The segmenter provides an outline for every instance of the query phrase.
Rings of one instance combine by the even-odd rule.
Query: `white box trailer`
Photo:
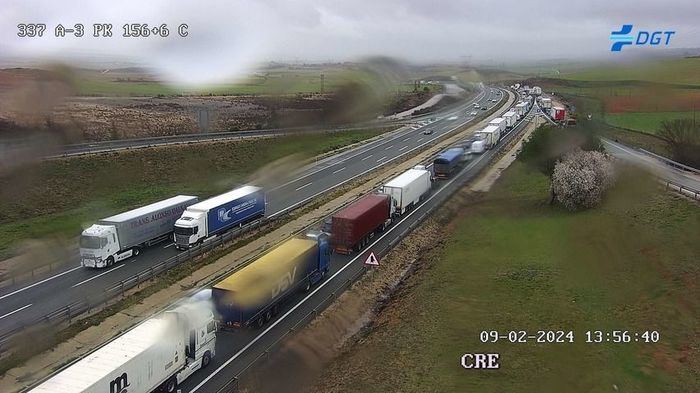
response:
[[[542,108],[544,109],[548,109],[552,107],[552,102],[551,98],[542,98],[540,102]]]
[[[504,114],[503,117],[506,121],[506,127],[508,128],[512,128],[515,124],[517,122],[518,116],[516,112],[512,110],[510,110]]]
[[[541,87],[537,86],[533,86],[532,91],[531,89],[531,94],[536,95],[541,95],[542,93],[542,91]]]
[[[483,146],[487,149],[491,149],[499,142],[501,134],[499,127],[494,125],[490,125],[475,134],[479,136],[479,138],[484,140],[485,146]]]
[[[405,172],[383,185],[381,192],[390,196],[395,209],[396,214],[403,214],[420,201],[422,197],[428,193],[432,185],[431,172],[421,165],[419,165]]]
[[[482,139],[478,139],[474,141],[471,144],[469,152],[475,154],[480,154],[484,152],[485,150],[485,141]]]
[[[489,122],[489,125],[492,125],[498,127],[499,129],[500,134],[502,134],[506,131],[507,123],[504,117],[497,117],[499,118],[495,118]]]
[[[167,311],[159,316],[149,319],[63,370],[35,388],[30,392],[43,393],[76,393],[80,392],[95,393],[149,393],[159,388],[167,392],[174,392],[179,384],[197,370],[208,365],[215,353],[216,325],[210,306],[205,306],[200,302],[181,306],[172,311]]]
[[[81,265],[88,267],[103,268],[130,257],[139,253],[141,248],[153,245],[168,238],[173,231],[173,226],[185,209],[197,202],[198,198],[194,196],[180,195],[151,204],[103,219],[83,231],[80,238],[80,247]]]
[[[524,103],[517,103],[513,108],[514,110],[517,114],[519,118],[522,118],[526,112],[526,104]]]

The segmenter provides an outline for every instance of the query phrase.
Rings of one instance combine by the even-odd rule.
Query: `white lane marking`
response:
[[[274,217],[305,203],[319,195],[349,182],[384,165],[416,150],[421,148],[435,139],[430,139],[430,140],[401,153],[382,163],[376,165],[368,169],[361,173],[354,175],[349,178],[344,180],[339,183],[321,191],[274,213],[271,213],[270,217]],[[467,122],[464,122],[442,133],[447,134],[451,133],[458,128],[464,125]]]
[[[394,147],[394,145],[391,145],[387,147],[386,146],[385,150],[388,150]]]
[[[384,138],[375,141],[369,142],[357,148],[356,152],[347,156],[343,156],[341,160],[335,163],[336,165],[345,162],[366,152],[369,150],[376,148],[395,139],[399,138],[406,135],[421,127],[414,128],[410,127],[405,130],[405,132],[401,132],[401,126],[395,131],[390,131],[389,134],[395,133],[404,135],[396,135],[396,137],[390,139]],[[267,190],[269,192],[282,188],[288,185],[310,176],[328,168],[326,167],[322,167],[316,169],[297,178]],[[477,96],[465,105],[470,105],[484,97],[486,93],[482,89]],[[409,138],[405,140],[411,139]],[[351,149],[350,153],[352,153]]]
[[[418,143],[422,141],[424,138],[419,138],[417,141]]]
[[[295,191],[298,191],[311,185],[312,183],[313,185],[313,182],[309,182],[309,183],[303,185],[295,189]]]
[[[408,148],[408,145],[402,147],[398,150],[401,151],[405,149]]]
[[[82,281],[72,286],[72,288],[74,288],[91,281],[102,276],[112,272],[125,266],[125,265],[122,264],[115,267],[107,271]]]
[[[386,159],[387,157],[388,156],[384,156],[380,158],[376,161],[379,162],[380,162]]]
[[[332,174],[336,174],[346,169],[346,167],[343,167],[337,170],[332,172]]]
[[[82,268],[82,266],[77,266],[77,267],[70,269],[66,271],[50,277],[35,283],[19,289],[7,294],[0,296],[0,300],[21,292],[43,283],[71,272]]]
[[[402,141],[406,142],[410,140],[411,138],[410,137],[405,139]]]
[[[363,161],[368,159],[374,156],[370,154],[370,155],[361,159]]]
[[[29,304],[20,308],[10,312],[4,315],[0,316],[0,319],[2,319],[6,317],[16,313],[25,309],[32,306],[32,304]]]
[[[194,393],[225,368],[232,362],[252,346],[270,331],[320,290],[324,287],[351,265],[359,258],[364,257],[365,253],[364,251],[343,266],[334,274],[322,282],[310,293],[279,318],[273,322],[270,326],[257,336],[210,374],[189,392]],[[421,206],[423,206],[442,192],[447,187],[459,178],[465,171],[470,169],[478,162],[482,159],[482,155],[467,166],[426,200]],[[368,250],[399,227],[407,219],[420,210],[420,206],[408,214],[400,221],[386,231],[371,244],[364,249]]]
[[[166,245],[162,248],[168,248],[174,245],[174,243],[170,243]]]

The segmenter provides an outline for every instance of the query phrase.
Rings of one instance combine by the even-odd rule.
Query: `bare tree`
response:
[[[657,133],[657,135],[665,141],[672,155],[673,159],[690,166],[700,167],[700,125],[696,124],[692,119],[677,119],[669,121],[663,121]]]
[[[565,155],[555,166],[553,173],[551,186],[552,198],[570,210],[575,210],[594,207],[600,203],[605,192],[613,185],[615,180],[613,162],[612,157],[597,151],[588,151],[576,150]]]

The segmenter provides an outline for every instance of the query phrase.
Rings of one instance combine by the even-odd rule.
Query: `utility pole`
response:
[[[323,95],[324,91],[324,87],[325,75],[323,73],[320,75],[321,81],[321,92]]]

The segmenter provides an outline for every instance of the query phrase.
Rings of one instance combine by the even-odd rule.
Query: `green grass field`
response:
[[[8,177],[0,178],[0,204],[6,207],[0,218],[0,254],[6,253],[10,247],[26,239],[51,237],[66,240],[81,233],[81,227],[100,218],[177,194],[186,194],[204,197],[225,191],[249,180],[250,176],[263,165],[293,154],[300,160],[378,135],[382,130],[368,130],[326,134],[318,134],[276,138],[175,146],[165,148],[143,149],[111,154],[106,154],[47,161],[25,168]]]
[[[640,131],[647,133],[654,134],[658,131],[662,121],[666,121],[684,118],[693,119],[694,112],[644,112],[640,113],[632,112],[627,113],[622,113],[606,114],[606,121],[611,125],[624,128]],[[695,112],[696,119],[700,121],[700,116]]]
[[[464,207],[445,231],[449,234],[442,248],[425,257],[430,261],[409,281],[391,309],[392,318],[369,333],[349,352],[350,363],[342,366],[352,375],[351,382],[334,391],[384,392],[389,391],[414,392],[700,392],[700,363],[693,353],[700,343],[696,325],[700,317],[700,292],[696,283],[700,274],[696,256],[700,255],[700,212],[696,205],[680,198],[660,193],[652,181],[636,174],[623,177],[601,207],[573,214],[548,204],[548,179],[516,162],[502,177],[483,202]],[[493,330],[505,335],[510,331],[573,330],[575,343],[511,343],[501,339],[498,343],[481,343],[480,332]],[[628,330],[634,332],[657,330],[661,338],[658,343],[585,343],[587,330]],[[462,353],[500,353],[502,369],[485,371],[466,370],[459,367]]]
[[[683,58],[646,62],[635,64],[624,64],[617,66],[606,66],[594,67],[588,70],[570,73],[560,74],[558,78],[585,81],[612,81],[633,80],[677,84],[692,85],[696,86],[700,85],[700,58]]]

